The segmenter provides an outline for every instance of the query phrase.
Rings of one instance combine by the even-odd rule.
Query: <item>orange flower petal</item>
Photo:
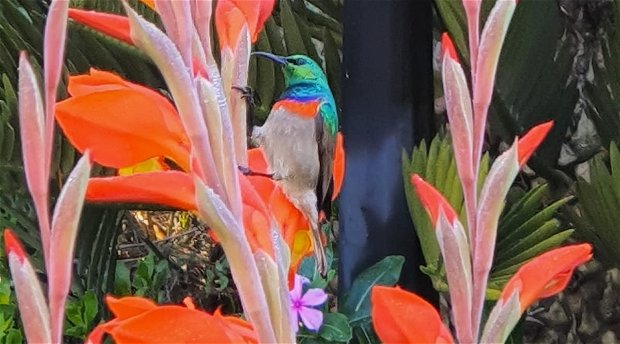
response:
[[[252,184],[245,175],[239,174],[239,180],[241,189],[241,193],[244,206],[244,225],[248,239],[253,250],[254,251],[259,248],[263,250],[272,257],[274,257],[273,245],[271,233],[271,216],[266,205],[254,188]]]
[[[518,161],[520,166],[524,165],[536,149],[540,144],[546,137],[548,133],[551,129],[553,125],[553,121],[549,121],[534,127],[529,131],[523,137],[518,140],[517,153],[518,151]]]
[[[411,179],[421,203],[425,209],[431,220],[434,227],[437,222],[439,215],[441,209],[449,222],[452,223],[457,218],[457,214],[449,203],[441,193],[428,183],[416,174],[414,174]]]
[[[451,58],[457,62],[459,62],[454,45],[448,33],[443,33],[441,37],[442,56],[448,55]]]
[[[128,87],[76,96],[58,103],[56,107],[56,117],[65,134],[76,148],[81,151],[90,150],[94,161],[109,167],[120,168],[133,165],[157,156],[166,156],[174,161],[185,170],[189,170],[189,154],[188,141],[174,107],[162,96],[136,85],[136,87]],[[85,86],[73,88],[80,93]]]
[[[129,44],[134,45],[130,35],[130,27],[128,17],[123,16],[93,11],[87,11],[78,9],[70,8],[67,15],[76,22],[92,28],[105,34]]]
[[[244,320],[236,317],[230,316],[222,316],[220,309],[218,308],[214,313],[214,317],[222,320],[227,328],[231,331],[242,336],[246,341],[248,343],[258,343],[257,335],[253,328],[251,324]]]
[[[274,8],[275,0],[247,1],[249,0],[219,0],[216,6],[215,22],[221,47],[235,47],[239,38],[240,32],[244,24],[247,24],[252,44],[257,40],[259,34]]]
[[[153,172],[137,174],[128,176],[93,178],[89,180],[88,188],[86,194],[86,200],[93,202],[118,202],[141,203],[163,205],[185,210],[195,210],[195,192],[193,179],[189,174],[178,171],[161,171],[159,172]]]
[[[236,47],[240,32],[246,21],[244,14],[231,0],[219,0],[216,5],[215,18],[215,24],[218,35],[219,43],[222,48],[227,47],[232,49]]]
[[[129,297],[117,298],[110,296],[106,296],[106,303],[108,307],[114,316],[119,320],[123,320],[131,317],[136,316],[145,312],[153,309],[158,306],[151,300],[139,297]]]
[[[132,343],[244,343],[242,336],[226,329],[220,321],[207,313],[178,306],[158,306],[157,308],[120,322],[114,327],[107,331],[117,344]]]
[[[333,178],[334,186],[332,196],[332,201],[336,199],[340,192],[343,183],[345,170],[345,153],[342,133],[338,131],[336,138],[335,151],[333,169]]]
[[[406,291],[396,287],[374,286],[371,293],[372,317],[373,326],[379,337],[384,343],[453,343],[454,341],[449,331],[442,322],[437,310],[429,303],[415,294]]]
[[[519,299],[522,312],[539,299],[557,294],[565,288],[575,268],[591,259],[592,255],[592,246],[589,244],[581,244],[577,245],[570,245],[552,250],[532,259],[521,267],[512,277],[506,285],[500,296],[501,300],[506,301],[516,290],[519,294]]]
[[[111,297],[107,297],[106,302],[116,318],[98,326],[89,335],[85,343],[102,343],[104,334],[109,333],[117,344],[129,343],[257,343],[256,335],[251,325],[242,319],[222,316],[218,310],[214,316],[192,308],[170,305],[159,306],[147,299],[139,297],[125,297],[118,299]]]

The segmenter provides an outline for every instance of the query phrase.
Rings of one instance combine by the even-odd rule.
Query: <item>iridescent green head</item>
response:
[[[316,82],[327,86],[327,79],[322,69],[314,60],[307,56],[303,55],[293,55],[286,57],[280,56],[265,52],[255,52],[251,54],[269,59],[281,65],[283,70],[285,81],[287,87],[294,86],[298,84]]]

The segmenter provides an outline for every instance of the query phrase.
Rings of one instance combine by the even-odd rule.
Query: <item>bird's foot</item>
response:
[[[275,178],[277,178],[277,174],[275,173],[267,173],[257,172],[252,170],[248,167],[240,166],[238,166],[239,171],[243,174],[247,176],[257,176],[269,178],[275,180],[279,180]]]
[[[240,86],[232,86],[232,89],[239,91],[241,94],[241,98],[245,100],[248,106],[249,107],[253,107],[261,104],[261,102],[260,98],[258,94],[254,89],[249,86],[242,87]]]

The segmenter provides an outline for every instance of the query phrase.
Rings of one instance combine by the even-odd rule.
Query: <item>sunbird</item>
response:
[[[325,209],[329,212],[331,197],[334,150],[338,128],[338,115],[335,101],[322,68],[308,56],[296,55],[285,57],[263,52],[254,52],[253,55],[266,58],[280,65],[284,75],[285,89],[272,108],[263,126],[253,128],[251,138],[252,142],[263,148],[270,170],[271,177],[276,180],[291,203],[305,215],[311,228],[313,245],[317,269],[324,277],[328,268],[324,249],[321,240],[321,233],[319,217],[319,209]]]

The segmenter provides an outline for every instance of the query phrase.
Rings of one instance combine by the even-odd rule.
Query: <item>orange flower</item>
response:
[[[239,37],[243,25],[247,25],[252,43],[256,41],[261,30],[274,8],[275,0],[257,0],[253,1],[243,0],[219,0],[216,5],[215,18],[215,23],[218,35],[220,46],[225,47],[236,47]]]
[[[70,141],[82,153],[86,148],[90,149],[92,159],[105,166],[120,168],[134,165],[157,156],[162,156],[170,159],[185,170],[189,170],[189,143],[176,110],[166,97],[146,87],[129,82],[112,73],[91,69],[89,74],[69,77],[68,90],[71,97],[58,103],[56,107],[56,119]]]
[[[514,292],[518,292],[521,311],[522,313],[532,304],[539,299],[552,296],[562,291],[566,286],[570,279],[575,268],[591,259],[592,255],[592,246],[589,244],[581,244],[577,245],[570,245],[552,250],[532,259],[521,267],[512,277],[504,288],[499,299],[506,303]]]
[[[406,291],[397,287],[374,286],[371,293],[372,317],[373,326],[381,341],[387,343],[455,343],[448,329],[442,322],[438,313],[434,307],[426,301],[415,294]]]
[[[194,309],[190,300],[189,307],[170,305],[158,306],[150,300],[138,297],[126,297],[118,299],[108,296],[106,302],[115,318],[96,327],[87,338],[86,343],[103,343],[103,335],[107,333],[112,337],[117,344],[132,343],[257,343],[257,338],[250,324],[238,318],[226,317],[217,312],[213,315]]]

